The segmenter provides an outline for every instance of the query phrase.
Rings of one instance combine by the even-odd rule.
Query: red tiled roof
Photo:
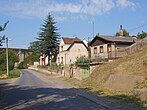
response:
[[[71,44],[75,41],[82,41],[80,39],[76,37],[77,38],[62,38],[65,44]]]

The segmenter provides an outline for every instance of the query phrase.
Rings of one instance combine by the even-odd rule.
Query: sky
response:
[[[1,36],[5,34],[9,39],[9,48],[28,48],[30,43],[31,42],[35,41],[41,31],[40,29],[49,12],[50,12],[56,22],[56,25],[59,30],[58,31],[61,37],[77,37],[81,39],[81,40],[90,38],[90,40],[98,33],[101,35],[109,35],[113,36],[117,32],[119,32],[120,25],[130,33],[130,35],[138,35],[136,34],[143,31],[147,32],[147,0],[0,0],[0,25],[3,25],[7,21],[9,21],[5,31],[0,33]],[[4,46],[5,48],[5,43]]]

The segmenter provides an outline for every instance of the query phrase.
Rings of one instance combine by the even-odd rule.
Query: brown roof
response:
[[[82,41],[78,38],[76,37],[74,38],[62,38],[65,44],[71,44],[75,41]]]
[[[99,38],[105,41],[110,42],[115,42],[128,43],[133,43],[138,42],[138,40],[132,37],[123,37],[109,36],[95,36],[95,38],[88,44],[91,45],[95,42],[95,39],[96,41],[98,37]]]

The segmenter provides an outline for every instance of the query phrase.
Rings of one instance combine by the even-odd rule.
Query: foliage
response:
[[[11,49],[8,50],[9,58],[9,70],[13,70],[15,62],[18,62],[18,57],[15,52]],[[6,52],[3,48],[3,50],[0,50],[0,71],[5,71],[6,69]]]
[[[124,37],[128,37],[129,36],[129,32],[127,32],[124,28],[123,30],[123,35]],[[120,33],[118,32],[114,35],[116,36],[120,36]]]
[[[5,22],[3,26],[0,26],[0,32],[4,31],[9,21],[6,22],[6,24]],[[2,42],[3,43],[5,39],[5,34],[4,36],[0,36],[0,46],[2,46]]]
[[[10,71],[9,76],[9,78],[15,78],[20,77],[20,71],[17,69],[12,69],[14,70]]]
[[[18,66],[19,69],[24,69],[28,67],[28,65],[32,65],[35,60],[36,62],[36,55],[34,55],[34,53],[30,55],[25,59],[25,60],[21,62]]]
[[[19,70],[15,68],[16,69],[14,69],[10,71],[9,72],[9,76],[6,78],[1,78],[3,79],[7,79],[20,77],[20,71]],[[6,71],[0,71],[0,74],[6,74]],[[1,79],[0,78],[0,80],[1,80]]]
[[[41,43],[38,41],[33,41],[35,42],[31,42],[29,47],[28,47],[32,52],[32,56],[34,61],[38,61],[41,53]]]
[[[49,14],[46,19],[45,21],[44,19],[44,23],[41,28],[41,32],[39,34],[38,38],[37,38],[39,42],[40,47],[39,48],[41,52],[42,52],[49,57],[49,63],[51,59],[51,62],[53,58],[56,59],[57,52],[59,43],[59,35],[56,31],[58,30],[56,26],[55,27],[56,22],[54,22],[54,18],[52,17],[50,13]]]
[[[17,68],[20,69],[26,69],[27,67],[27,63],[23,61],[21,62],[20,62]]]
[[[138,33],[137,36],[138,39],[145,39],[143,38],[147,37],[147,33],[143,31],[141,32],[143,33]]]
[[[51,62],[50,69],[55,70],[59,69],[58,68],[58,67],[57,63],[53,62],[52,64]]]
[[[88,64],[89,62],[89,58],[85,56],[80,56],[82,57],[77,58],[76,63],[76,65],[78,65],[82,63],[84,63],[82,64],[86,63]]]

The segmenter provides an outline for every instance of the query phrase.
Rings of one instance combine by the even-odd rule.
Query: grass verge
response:
[[[20,71],[18,69],[14,69],[10,71],[9,72],[9,76],[6,78],[1,78],[0,80],[8,79],[20,77]],[[6,71],[0,71],[0,74],[6,74]]]

